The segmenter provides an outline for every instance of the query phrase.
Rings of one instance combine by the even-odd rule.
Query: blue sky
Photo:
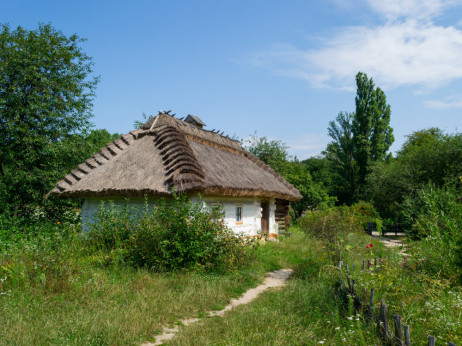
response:
[[[258,135],[284,141],[291,147],[290,153],[301,159],[320,153],[329,141],[327,134],[328,123],[341,111],[354,111],[355,76],[358,71],[366,72],[385,91],[392,110],[391,121],[395,136],[393,151],[398,150],[407,135],[416,130],[436,126],[450,133],[460,131],[462,102],[462,0],[408,0],[242,1],[238,0],[154,1],[43,1],[0,0],[0,22],[32,29],[40,22],[49,23],[67,35],[74,33],[89,40],[82,47],[93,58],[95,75],[101,76],[94,105],[94,123],[96,128],[106,128],[111,132],[126,133],[133,129],[134,120],[141,120],[141,113],[156,114],[159,109],[172,110],[180,117],[190,113],[198,116],[207,124],[207,128],[224,130],[227,134],[245,138],[256,131]]]

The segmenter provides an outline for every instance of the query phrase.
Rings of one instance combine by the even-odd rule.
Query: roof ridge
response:
[[[203,167],[199,163],[188,143],[184,134],[173,126],[164,125],[156,128],[153,132],[155,138],[154,143],[159,150],[166,173],[166,178],[165,182],[170,187],[175,186],[179,192],[188,189],[200,187],[204,184],[205,174]]]
[[[128,134],[125,134],[114,140],[106,145],[88,159],[81,163],[69,173],[64,176],[64,178],[57,182],[54,188],[46,194],[46,198],[52,193],[62,194],[70,187],[82,179],[86,175],[87,175],[94,169],[105,164],[124,150],[135,140],[139,138],[141,133],[136,131],[132,131]]]

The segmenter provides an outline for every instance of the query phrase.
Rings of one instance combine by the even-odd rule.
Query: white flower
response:
[[[320,341],[317,343],[322,344],[324,343],[324,341]]]
[[[327,321],[327,323],[331,323],[331,321]]]
[[[336,327],[335,330],[339,330],[340,328],[341,327]]]
[[[348,319],[351,320],[353,319],[353,316],[349,316]]]

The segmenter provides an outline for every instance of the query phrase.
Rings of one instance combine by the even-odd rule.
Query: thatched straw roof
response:
[[[115,196],[137,197],[161,195],[169,195],[173,185],[178,192],[197,193],[204,195],[235,196],[252,196],[271,197],[293,201],[299,200],[301,196],[298,190],[296,189],[273,170],[247,151],[243,150],[237,141],[213,132],[202,129],[166,114],[160,114],[144,125],[141,129],[122,136],[108,145],[69,173],[49,193],[64,197],[86,197]]]

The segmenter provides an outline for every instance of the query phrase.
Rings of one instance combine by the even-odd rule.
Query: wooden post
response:
[[[375,258],[374,263],[374,267],[378,266],[377,265],[377,258]]]
[[[380,320],[383,324],[383,326],[381,326],[382,330],[382,334],[385,340],[386,338],[386,341],[389,337],[388,318],[388,310],[387,305],[386,305],[384,300],[382,298],[381,302],[380,311]]]
[[[348,272],[349,270],[349,268],[347,264],[345,264],[345,271]]]
[[[428,346],[435,346],[435,337],[434,337],[430,335],[428,335]]]
[[[352,290],[351,281],[349,275],[346,275],[348,285],[349,291],[350,293]]]
[[[338,268],[341,269],[342,269],[343,261],[340,260],[338,263]]]
[[[367,260],[363,259],[363,263],[362,270],[364,271],[366,267],[366,261]]]
[[[403,345],[403,336],[402,331],[401,316],[397,315],[393,315],[394,321],[394,328],[395,342],[400,345]]]
[[[368,322],[372,322],[373,318],[374,299],[374,288],[372,288],[371,291],[370,298],[370,302],[368,314],[367,319]]]
[[[409,325],[404,325],[404,340],[405,346],[409,346],[411,345],[410,336],[410,329]]]

